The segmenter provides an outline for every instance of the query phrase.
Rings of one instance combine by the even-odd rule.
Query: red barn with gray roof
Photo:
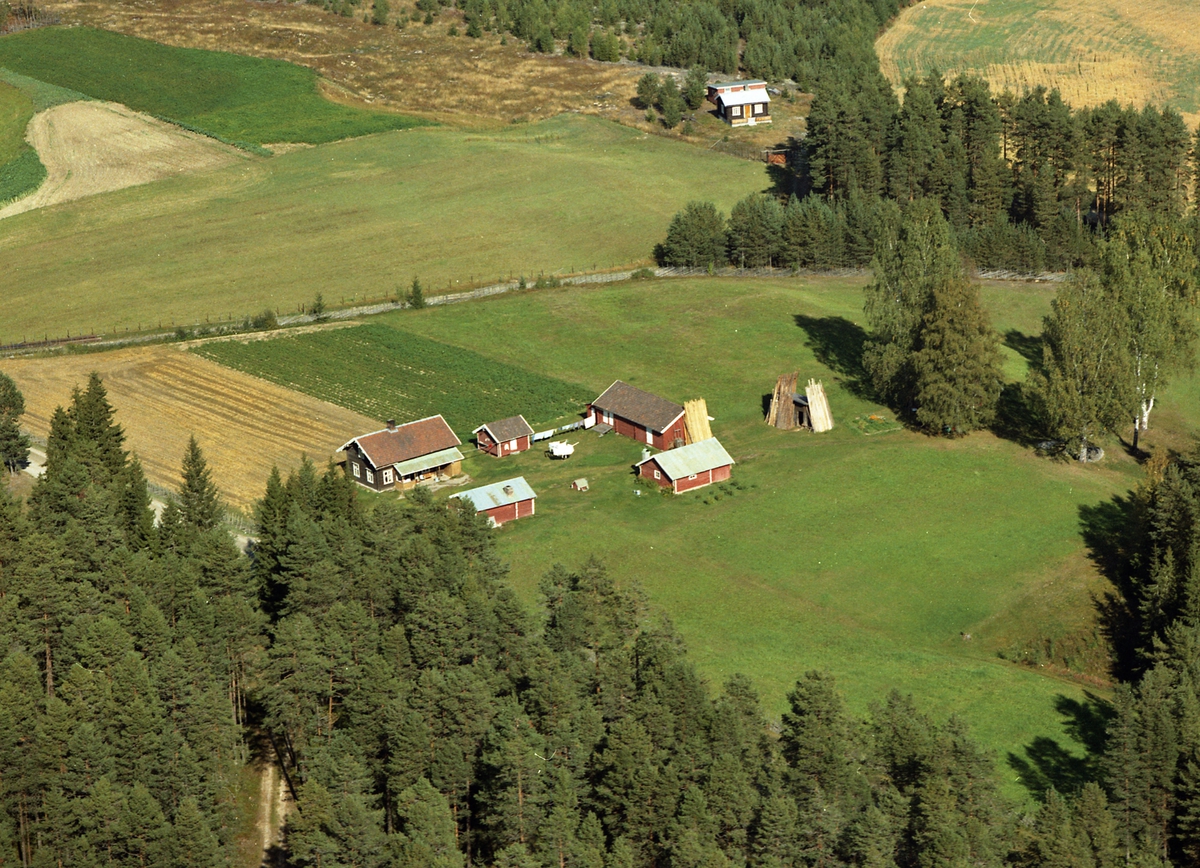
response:
[[[494,456],[499,457],[529,450],[534,431],[522,415],[518,415],[480,426],[472,432],[476,437],[477,448]]]
[[[373,490],[409,489],[420,483],[460,475],[463,456],[457,448],[461,443],[440,414],[398,426],[390,419],[385,429],[354,438],[340,449],[346,454],[346,472],[358,483]]]
[[[684,444],[686,437],[683,406],[617,380],[589,406],[589,417],[594,417],[595,423],[609,425],[618,433],[659,449],[670,449]]]

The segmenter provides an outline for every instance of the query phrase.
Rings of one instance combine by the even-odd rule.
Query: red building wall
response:
[[[531,436],[526,436],[516,439],[516,445],[513,449],[508,446],[509,440],[498,443],[493,440],[486,430],[480,430],[476,436],[478,448],[496,457],[527,451],[531,445]]]
[[[510,521],[535,515],[535,501],[531,499],[483,511],[487,516],[495,521],[498,526]]]
[[[647,440],[647,430],[643,427],[614,414],[612,424],[614,431],[620,435],[628,437],[646,445],[651,445],[660,450],[665,450],[673,447],[676,440],[685,441],[685,421],[682,415],[663,433],[651,432],[651,440]],[[604,422],[604,413],[594,407],[589,407],[589,413],[594,415],[598,424]]]
[[[665,473],[653,459],[639,466],[639,476],[653,480],[654,471],[659,471],[660,477],[656,482],[662,487],[671,487],[676,493],[680,493],[727,480],[731,477],[731,467],[727,465],[698,474],[694,480],[686,477],[676,480],[670,480]]]

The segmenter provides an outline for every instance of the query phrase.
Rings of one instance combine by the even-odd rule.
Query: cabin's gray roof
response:
[[[656,454],[644,459],[635,466],[640,466],[649,461],[653,461],[673,480],[684,478],[717,468],[735,463],[728,453],[715,437]]]
[[[747,91],[740,91],[725,93],[719,93],[715,96],[726,106],[745,105],[770,102],[770,97],[768,93],[765,89],[755,89]]]
[[[530,436],[535,432],[522,415],[515,416],[482,425],[475,429],[472,433],[477,434],[482,430],[487,430],[490,435],[498,442],[514,440],[521,437]]]
[[[613,383],[604,393],[592,402],[593,407],[623,418],[652,431],[662,433],[685,412],[682,406],[618,380]]]
[[[522,476],[506,480],[452,495],[453,498],[461,498],[468,501],[480,512],[536,498],[536,494]]]

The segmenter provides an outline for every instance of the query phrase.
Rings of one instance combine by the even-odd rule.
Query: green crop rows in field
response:
[[[485,422],[522,413],[534,425],[555,420],[579,410],[591,396],[586,389],[413,334],[378,325],[369,325],[252,342],[216,342],[203,345],[195,351],[214,361],[381,420],[393,418],[404,422],[440,413],[461,437]]]
[[[316,89],[317,75],[311,70],[281,61],[252,58],[227,53],[170,47],[146,40],[88,28],[45,28],[0,37],[0,67],[99,99],[121,103],[142,112],[167,119],[232,142],[259,145],[274,142],[327,142],[372,133],[415,126],[423,122],[409,117],[340,106],[322,98]]]

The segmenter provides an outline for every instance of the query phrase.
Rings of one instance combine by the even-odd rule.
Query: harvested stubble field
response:
[[[1114,444],[1104,465],[1084,468],[1048,460],[1015,442],[984,433],[949,442],[903,430],[868,438],[850,426],[854,418],[888,412],[861,394],[861,279],[724,280],[717,278],[618,283],[600,290],[572,287],[507,295],[471,303],[384,315],[375,322],[598,392],[618,377],[675,400],[706,397],[714,431],[736,460],[733,484],[676,497],[636,496],[630,468],[643,446],[626,438],[580,432],[574,458],[551,463],[539,449],[501,460],[469,453],[463,469],[482,484],[524,474],[539,495],[537,517],[507,525],[500,533],[500,549],[512,562],[511,581],[536,606],[538,579],[553,563],[576,564],[595,553],[621,583],[639,583],[680,629],[702,669],[715,683],[738,671],[751,675],[770,706],[780,710],[794,678],[811,667],[832,671],[857,711],[893,688],[913,693],[924,708],[963,716],[1004,766],[1007,755],[1035,766],[1042,736],[1079,755],[1059,710],[1084,697],[1080,682],[1058,678],[1064,665],[1091,685],[1104,678],[1102,649],[1095,637],[1095,600],[1110,588],[1087,559],[1079,529],[1086,510],[1137,483],[1139,468]],[[1055,289],[1037,285],[987,284],[981,294],[997,329],[1006,336],[1005,371],[1018,381]],[[825,436],[778,431],[763,425],[763,400],[780,373],[794,370],[824,380],[837,427]],[[1186,378],[1165,395],[1151,439],[1158,449],[1198,423],[1200,378]],[[1073,650],[1061,659],[1038,658],[1047,641]],[[997,657],[1000,652],[1046,664],[1044,668],[1016,666]],[[322,382],[295,377],[296,388],[318,393]],[[568,487],[580,475],[590,480],[586,495]],[[331,341],[352,341],[352,332],[330,334]],[[1001,772],[1010,791],[1022,786]]]
[[[547,423],[578,411],[591,396],[587,389],[487,358],[476,352],[375,324],[347,330],[325,330],[258,341],[216,341],[199,344],[193,351],[209,359],[285,387],[293,388],[382,420],[390,418],[405,422],[441,413],[464,441],[477,425],[522,413],[534,425]]]
[[[455,281],[489,283],[513,275],[602,268],[647,260],[675,212],[700,193],[726,211],[741,197],[770,185],[764,165],[724,156],[592,118],[565,116],[537,124],[511,126],[483,135],[441,127],[380,134],[175,178],[12,217],[0,222],[0,296],[6,303],[0,322],[0,344],[71,333],[111,333],[118,330],[243,318],[271,306],[286,313],[311,303],[319,292],[329,306],[403,292],[417,274],[430,294],[447,291]]]
[[[180,484],[179,469],[189,435],[195,434],[206,454],[222,496],[234,507],[246,512],[262,493],[272,465],[286,471],[297,466],[305,453],[320,465],[353,434],[377,428],[378,423],[354,412],[234,371],[185,351],[178,344],[83,355],[0,360],[0,370],[12,377],[26,398],[27,412],[22,424],[39,436],[46,437],[53,409],[68,402],[73,388],[85,384],[91,371],[99,371],[127,438],[126,448],[136,452],[150,481],[173,490]]]
[[[987,77],[995,90],[1009,89],[1018,94],[1039,84],[1058,88],[1072,106],[1094,106],[1115,98],[1121,104],[1169,104],[1182,112],[1192,127],[1200,120],[1200,5],[1188,0],[1117,0],[1102,4],[1071,0],[929,0],[906,9],[875,44],[885,73],[898,88],[907,76],[937,69],[945,73],[972,72]]]

